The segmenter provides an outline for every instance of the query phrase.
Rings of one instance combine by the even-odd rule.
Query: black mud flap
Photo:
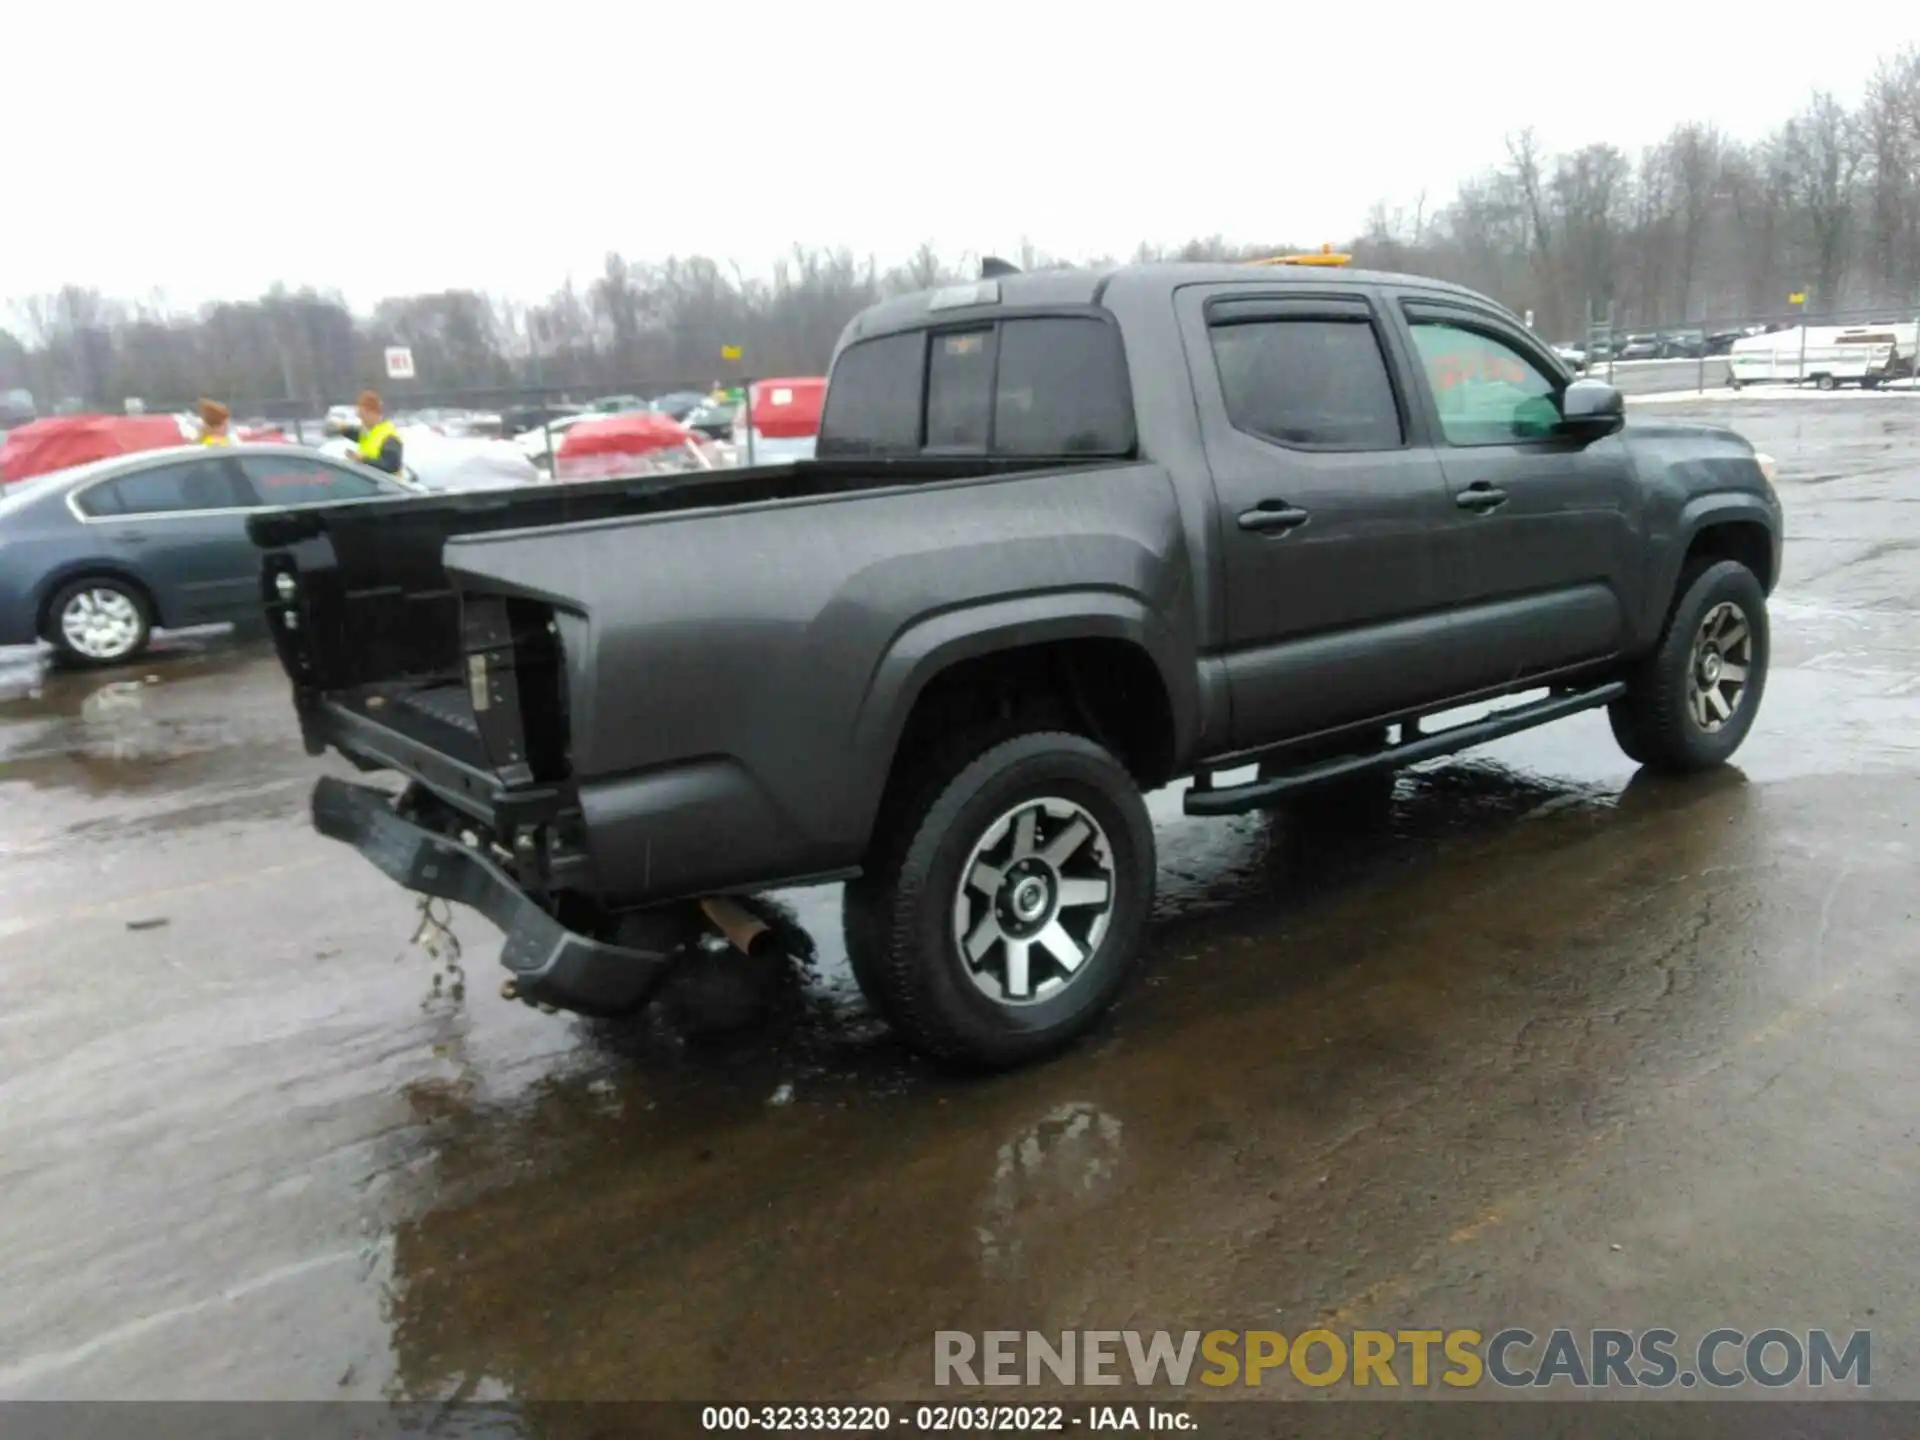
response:
[[[417,893],[463,904],[481,913],[506,935],[501,960],[512,974],[519,998],[591,1015],[609,1016],[630,1013],[652,998],[674,958],[669,954],[614,945],[569,931],[527,896],[504,870],[489,857],[449,837],[439,835],[396,813],[390,793],[332,777],[321,777],[312,792],[312,814],[316,831],[354,847],[392,880]]]

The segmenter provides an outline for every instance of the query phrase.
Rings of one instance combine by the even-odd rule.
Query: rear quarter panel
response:
[[[1193,724],[1193,582],[1171,482],[1158,465],[1135,464],[966,481],[567,527],[564,532],[509,532],[450,541],[447,570],[462,586],[542,597],[562,606],[572,699],[573,762],[601,887],[616,899],[658,898],[731,883],[820,872],[858,863],[902,725],[923,685],[953,660],[994,648],[1083,634],[1132,639],[1149,650],[1170,687],[1178,727]]]

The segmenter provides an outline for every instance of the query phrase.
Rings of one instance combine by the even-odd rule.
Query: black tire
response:
[[[1822,374],[1814,377],[1815,388],[1821,391],[1833,391],[1838,386],[1835,378],[1829,374]]]
[[[1625,701],[1609,704],[1608,716],[1613,735],[1619,747],[1626,756],[1637,764],[1644,765],[1648,764],[1648,754],[1636,728],[1636,713],[1630,711]]]
[[[1764,592],[1755,573],[1735,560],[1703,561],[1687,569],[1658,647],[1630,676],[1628,694],[1608,707],[1614,735],[1629,758],[1660,771],[1689,774],[1723,765],[1746,739],[1763,697],[1770,653],[1770,634]],[[1724,676],[1729,654],[1745,669],[1739,684]],[[1703,635],[1703,625],[1712,617],[1715,636]],[[1710,689],[1721,697],[1717,705],[1705,692]],[[1744,639],[1728,639],[1743,627]]]
[[[1038,728],[1012,733],[989,729],[942,749],[918,767],[878,826],[868,872],[845,887],[844,926],[853,972],[876,1009],[912,1047],[936,1061],[977,1069],[1004,1069],[1051,1054],[1079,1037],[1112,1005],[1134,968],[1153,897],[1155,866],[1153,833],[1143,798],[1131,776],[1107,750],[1081,735]],[[1049,888],[1026,947],[1035,993],[1020,1001],[1007,996],[1015,941],[997,927],[978,967],[968,963],[956,934],[963,882],[981,844],[1004,829],[1009,855],[1019,856],[1020,812],[1045,800],[1066,808],[1034,820],[1035,857],[1054,839],[1089,819],[1106,838],[1104,862],[1091,830],[1051,879],[1076,878],[1066,870],[1092,864],[1108,885],[1103,909],[1069,917],[1063,895]],[[1084,922],[1083,933],[1067,936],[1085,956],[1065,974],[1038,933]],[[985,914],[1008,915],[1016,876],[992,898],[965,891],[972,923],[985,933]],[[997,950],[1003,973],[988,973]],[[1051,971],[1035,986],[1033,971]]]
[[[154,614],[151,600],[140,586],[115,575],[84,576],[63,586],[50,600],[46,613],[45,636],[54,646],[61,660],[70,665],[86,668],[97,668],[126,663],[143,654],[150,640]],[[68,632],[66,620],[68,610],[82,597],[92,596],[96,605],[126,606],[130,612],[123,623],[130,626],[124,646],[116,642],[112,650],[98,649],[89,654]]]

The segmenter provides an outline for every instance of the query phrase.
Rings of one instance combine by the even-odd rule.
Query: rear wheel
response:
[[[1753,724],[1764,689],[1771,648],[1765,593],[1753,572],[1735,560],[1699,563],[1686,573],[1659,646],[1631,679],[1628,694],[1608,708],[1613,731],[1624,752],[1637,762],[1665,771],[1694,772],[1722,765],[1738,748]]]
[[[845,891],[845,932],[854,973],[879,1012],[917,1049],[934,1059],[981,1068],[1006,1068],[1057,1050],[1085,1032],[1112,1003],[1135,966],[1155,880],[1153,837],[1143,798],[1132,778],[1110,753],[1082,735],[1034,729],[1008,736],[990,730],[941,751],[902,790],[876,834],[874,864]]]
[[[144,651],[150,637],[153,614],[147,597],[136,585],[116,577],[96,576],[72,582],[57,592],[48,609],[48,637],[65,660],[82,666],[103,666],[126,662]]]
[[[1833,391],[1837,385],[1836,378],[1829,374],[1822,374],[1814,377],[1814,382],[1817,389],[1823,391]]]

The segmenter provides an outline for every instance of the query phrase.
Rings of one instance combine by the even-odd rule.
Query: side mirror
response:
[[[1620,391],[1606,381],[1585,378],[1572,381],[1562,394],[1560,432],[1572,438],[1595,439],[1614,433],[1624,425],[1624,400]]]

